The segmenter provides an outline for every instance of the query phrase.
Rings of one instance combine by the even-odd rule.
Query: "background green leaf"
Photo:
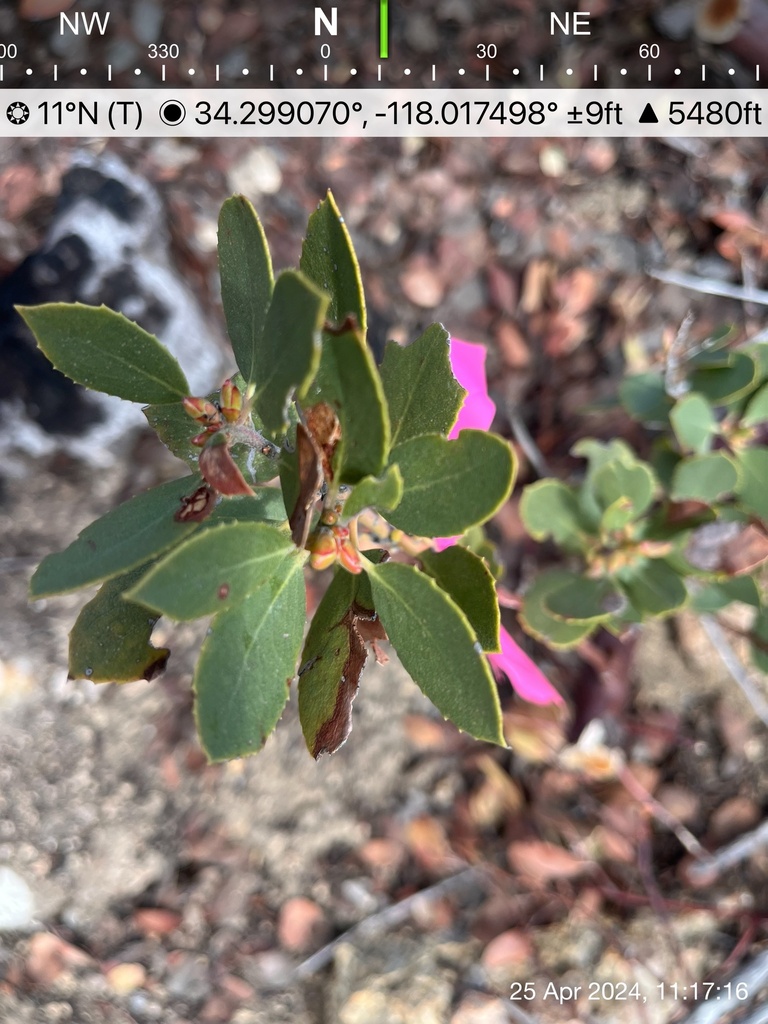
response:
[[[306,608],[302,558],[288,558],[253,592],[235,607],[217,615],[203,644],[194,677],[195,715],[203,748],[210,761],[220,761],[257,752],[278,722],[288,698],[303,637]]]
[[[37,598],[70,592],[117,575],[144,563],[182,541],[200,526],[196,522],[178,523],[173,517],[180,507],[181,498],[192,493],[201,483],[199,476],[188,476],[159,486],[136,496],[86,527],[64,551],[50,554],[39,565],[30,582],[30,598]]]
[[[326,197],[310,217],[300,259],[300,268],[303,274],[331,297],[326,318],[335,324],[341,324],[349,315],[353,315],[364,340],[367,332],[367,324],[364,295],[359,266],[349,233],[332,194],[329,189]]]
[[[690,393],[677,402],[670,415],[672,426],[681,448],[700,454],[705,454],[711,449],[713,438],[719,431],[718,423],[711,405],[701,394]]]
[[[736,489],[739,479],[737,466],[733,459],[724,452],[719,451],[703,455],[693,456],[682,460],[675,469],[670,495],[674,501],[693,500],[711,503],[721,500]]]
[[[287,571],[281,565],[288,555],[306,557],[306,553],[297,551],[288,536],[273,526],[263,523],[237,522],[217,525],[198,533],[158,562],[129,593],[130,598],[176,620],[189,620],[216,613],[236,605],[256,590],[275,573]]]
[[[741,505],[761,517],[764,522],[768,522],[768,449],[755,447],[740,451],[737,455],[737,461],[741,475],[737,489]]]
[[[275,434],[285,431],[290,423],[287,407],[294,392],[301,398],[313,380],[319,364],[321,348],[321,332],[328,306],[328,297],[317,289],[310,281],[296,271],[288,270],[281,273],[276,281],[262,337],[255,349],[254,369],[256,388],[254,403],[256,411],[266,430]]]
[[[513,484],[516,466],[513,452],[508,443],[495,435],[476,430],[463,430],[455,440],[448,440],[437,434],[414,437],[392,450],[391,462],[398,465],[403,478],[403,496],[398,506],[387,517],[393,525],[409,533],[427,537],[448,537],[463,533],[467,528],[490,518],[509,496]]]
[[[666,393],[664,379],[660,373],[644,373],[626,378],[620,385],[619,394],[622,403],[630,416],[634,419],[647,424],[665,425],[674,402]]]
[[[571,621],[567,622],[554,616],[549,610],[546,603],[550,595],[559,589],[569,586],[573,583],[573,574],[564,569],[554,568],[539,574],[525,593],[519,617],[522,627],[532,636],[556,648],[572,647],[593,631],[594,627],[590,621],[580,622]]]
[[[524,526],[530,535],[540,541],[550,537],[557,543],[578,550],[582,548],[587,538],[588,529],[582,519],[575,490],[558,480],[544,479],[524,488],[520,505],[520,513]]]
[[[626,599],[611,581],[606,579],[594,579],[578,575],[572,577],[570,582],[561,585],[547,593],[543,600],[543,605],[547,612],[557,618],[569,621],[599,623],[622,611],[626,603]]]
[[[141,679],[150,680],[163,671],[171,652],[167,649],[154,647],[150,642],[151,633],[158,619],[145,608],[123,599],[123,593],[145,573],[147,564],[129,573],[114,578],[103,584],[94,598],[83,607],[70,634],[68,672],[71,679],[86,678],[96,683],[107,682],[123,683]]]
[[[414,437],[434,433],[447,435],[456,420],[467,393],[454,377],[450,362],[449,335],[442,325],[436,323],[429,326],[419,338],[405,348],[391,341],[387,344],[380,372],[388,407],[391,424],[391,446],[395,447]]]
[[[238,366],[247,384],[256,379],[257,358],[256,351],[261,341],[274,284],[269,248],[261,223],[251,203],[243,195],[236,195],[225,201],[220,211],[218,223],[218,254],[222,302],[229,336]]]
[[[685,604],[688,594],[684,583],[679,574],[665,561],[661,559],[642,560],[621,574],[620,585],[630,599],[632,606],[644,616],[653,616],[667,614],[680,608]]]
[[[740,423],[741,427],[753,427],[768,422],[768,384],[758,390],[750,400],[742,417]]]
[[[102,306],[96,307],[75,303],[51,303],[34,307],[16,307],[35,336],[39,346],[54,367],[76,382],[92,389],[144,404],[174,402],[190,394],[188,383],[177,361],[156,338],[122,315]]]
[[[498,652],[500,648],[499,634],[500,616],[494,578],[482,559],[466,548],[454,545],[440,552],[425,550],[419,557],[427,572],[452,599],[464,613],[479,642],[485,652]]]
[[[754,359],[744,352],[732,351],[728,353],[728,366],[700,368],[692,373],[690,379],[692,390],[702,393],[713,405],[726,405],[734,402],[748,394],[759,381],[758,367]]]
[[[458,727],[476,738],[505,746],[497,688],[487,660],[480,650],[468,621],[456,604],[427,576],[411,566],[400,563],[388,562],[375,567],[367,565],[376,609],[383,625],[403,665],[417,684],[442,714]]]

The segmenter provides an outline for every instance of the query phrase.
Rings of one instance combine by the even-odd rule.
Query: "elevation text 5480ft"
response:
[[[673,125],[681,125],[687,122],[716,126],[722,124],[735,125],[762,125],[762,105],[753,101],[742,102],[735,100],[726,102],[712,100],[707,102],[697,101],[690,103],[683,101],[671,101],[669,107],[669,123]]]

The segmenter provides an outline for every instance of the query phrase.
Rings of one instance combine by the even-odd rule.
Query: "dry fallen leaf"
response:
[[[513,870],[534,884],[542,884],[555,879],[572,878],[592,870],[593,866],[592,861],[586,861],[565,849],[544,841],[530,840],[511,843],[507,849],[507,859]]]

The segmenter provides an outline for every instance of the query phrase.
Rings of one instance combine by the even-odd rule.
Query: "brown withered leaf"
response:
[[[214,509],[216,498],[216,492],[206,484],[202,484],[190,495],[181,497],[181,507],[174,513],[174,520],[178,522],[200,522],[207,518]]]
[[[210,442],[203,448],[199,457],[199,469],[206,482],[219,493],[229,496],[247,495],[252,497],[255,493],[248,484],[232,457],[225,436],[221,432],[213,435]]]
[[[375,640],[387,638],[377,614],[353,601],[342,618],[328,635],[327,654],[320,654],[318,658],[335,658],[347,647],[348,652],[341,669],[333,711],[317,730],[311,750],[312,756],[316,758],[325,753],[332,754],[347,740],[352,728],[352,705],[358,690],[360,678],[368,655],[365,641],[370,641],[375,650]],[[311,664],[298,675],[311,668]]]
[[[751,571],[768,560],[768,535],[763,527],[753,523],[749,525],[735,537],[724,543],[721,552],[721,565],[723,570],[732,575],[742,575]]]
[[[289,519],[292,539],[298,547],[303,548],[307,540],[311,519],[311,510],[317,500],[322,481],[322,454],[309,431],[300,422],[297,426],[296,440],[300,489],[296,503]]]
[[[313,438],[319,450],[323,472],[326,480],[331,481],[333,477],[332,461],[335,449],[341,437],[341,431],[339,421],[333,408],[326,403],[321,402],[307,410],[305,414],[306,426]]]

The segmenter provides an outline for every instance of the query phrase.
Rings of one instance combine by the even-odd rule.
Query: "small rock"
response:
[[[33,926],[33,920],[35,909],[34,898],[31,890],[25,881],[9,867],[0,867],[0,931],[29,931]]]
[[[279,164],[270,150],[264,147],[259,147],[249,151],[246,156],[232,166],[229,171],[228,176],[230,187],[236,192],[251,196],[261,194],[276,194],[282,186],[283,178]]]
[[[122,963],[116,965],[107,972],[106,977],[109,984],[116,993],[124,995],[144,986],[146,979],[146,969],[139,963]]]
[[[509,1018],[506,1005],[502,1000],[492,996],[477,992],[470,992],[460,1003],[450,1019],[450,1024],[508,1024]]]
[[[315,902],[303,897],[296,897],[287,901],[281,908],[278,920],[277,931],[279,942],[286,949],[292,952],[303,952],[317,944],[318,933],[324,930],[325,918],[322,910]]]

